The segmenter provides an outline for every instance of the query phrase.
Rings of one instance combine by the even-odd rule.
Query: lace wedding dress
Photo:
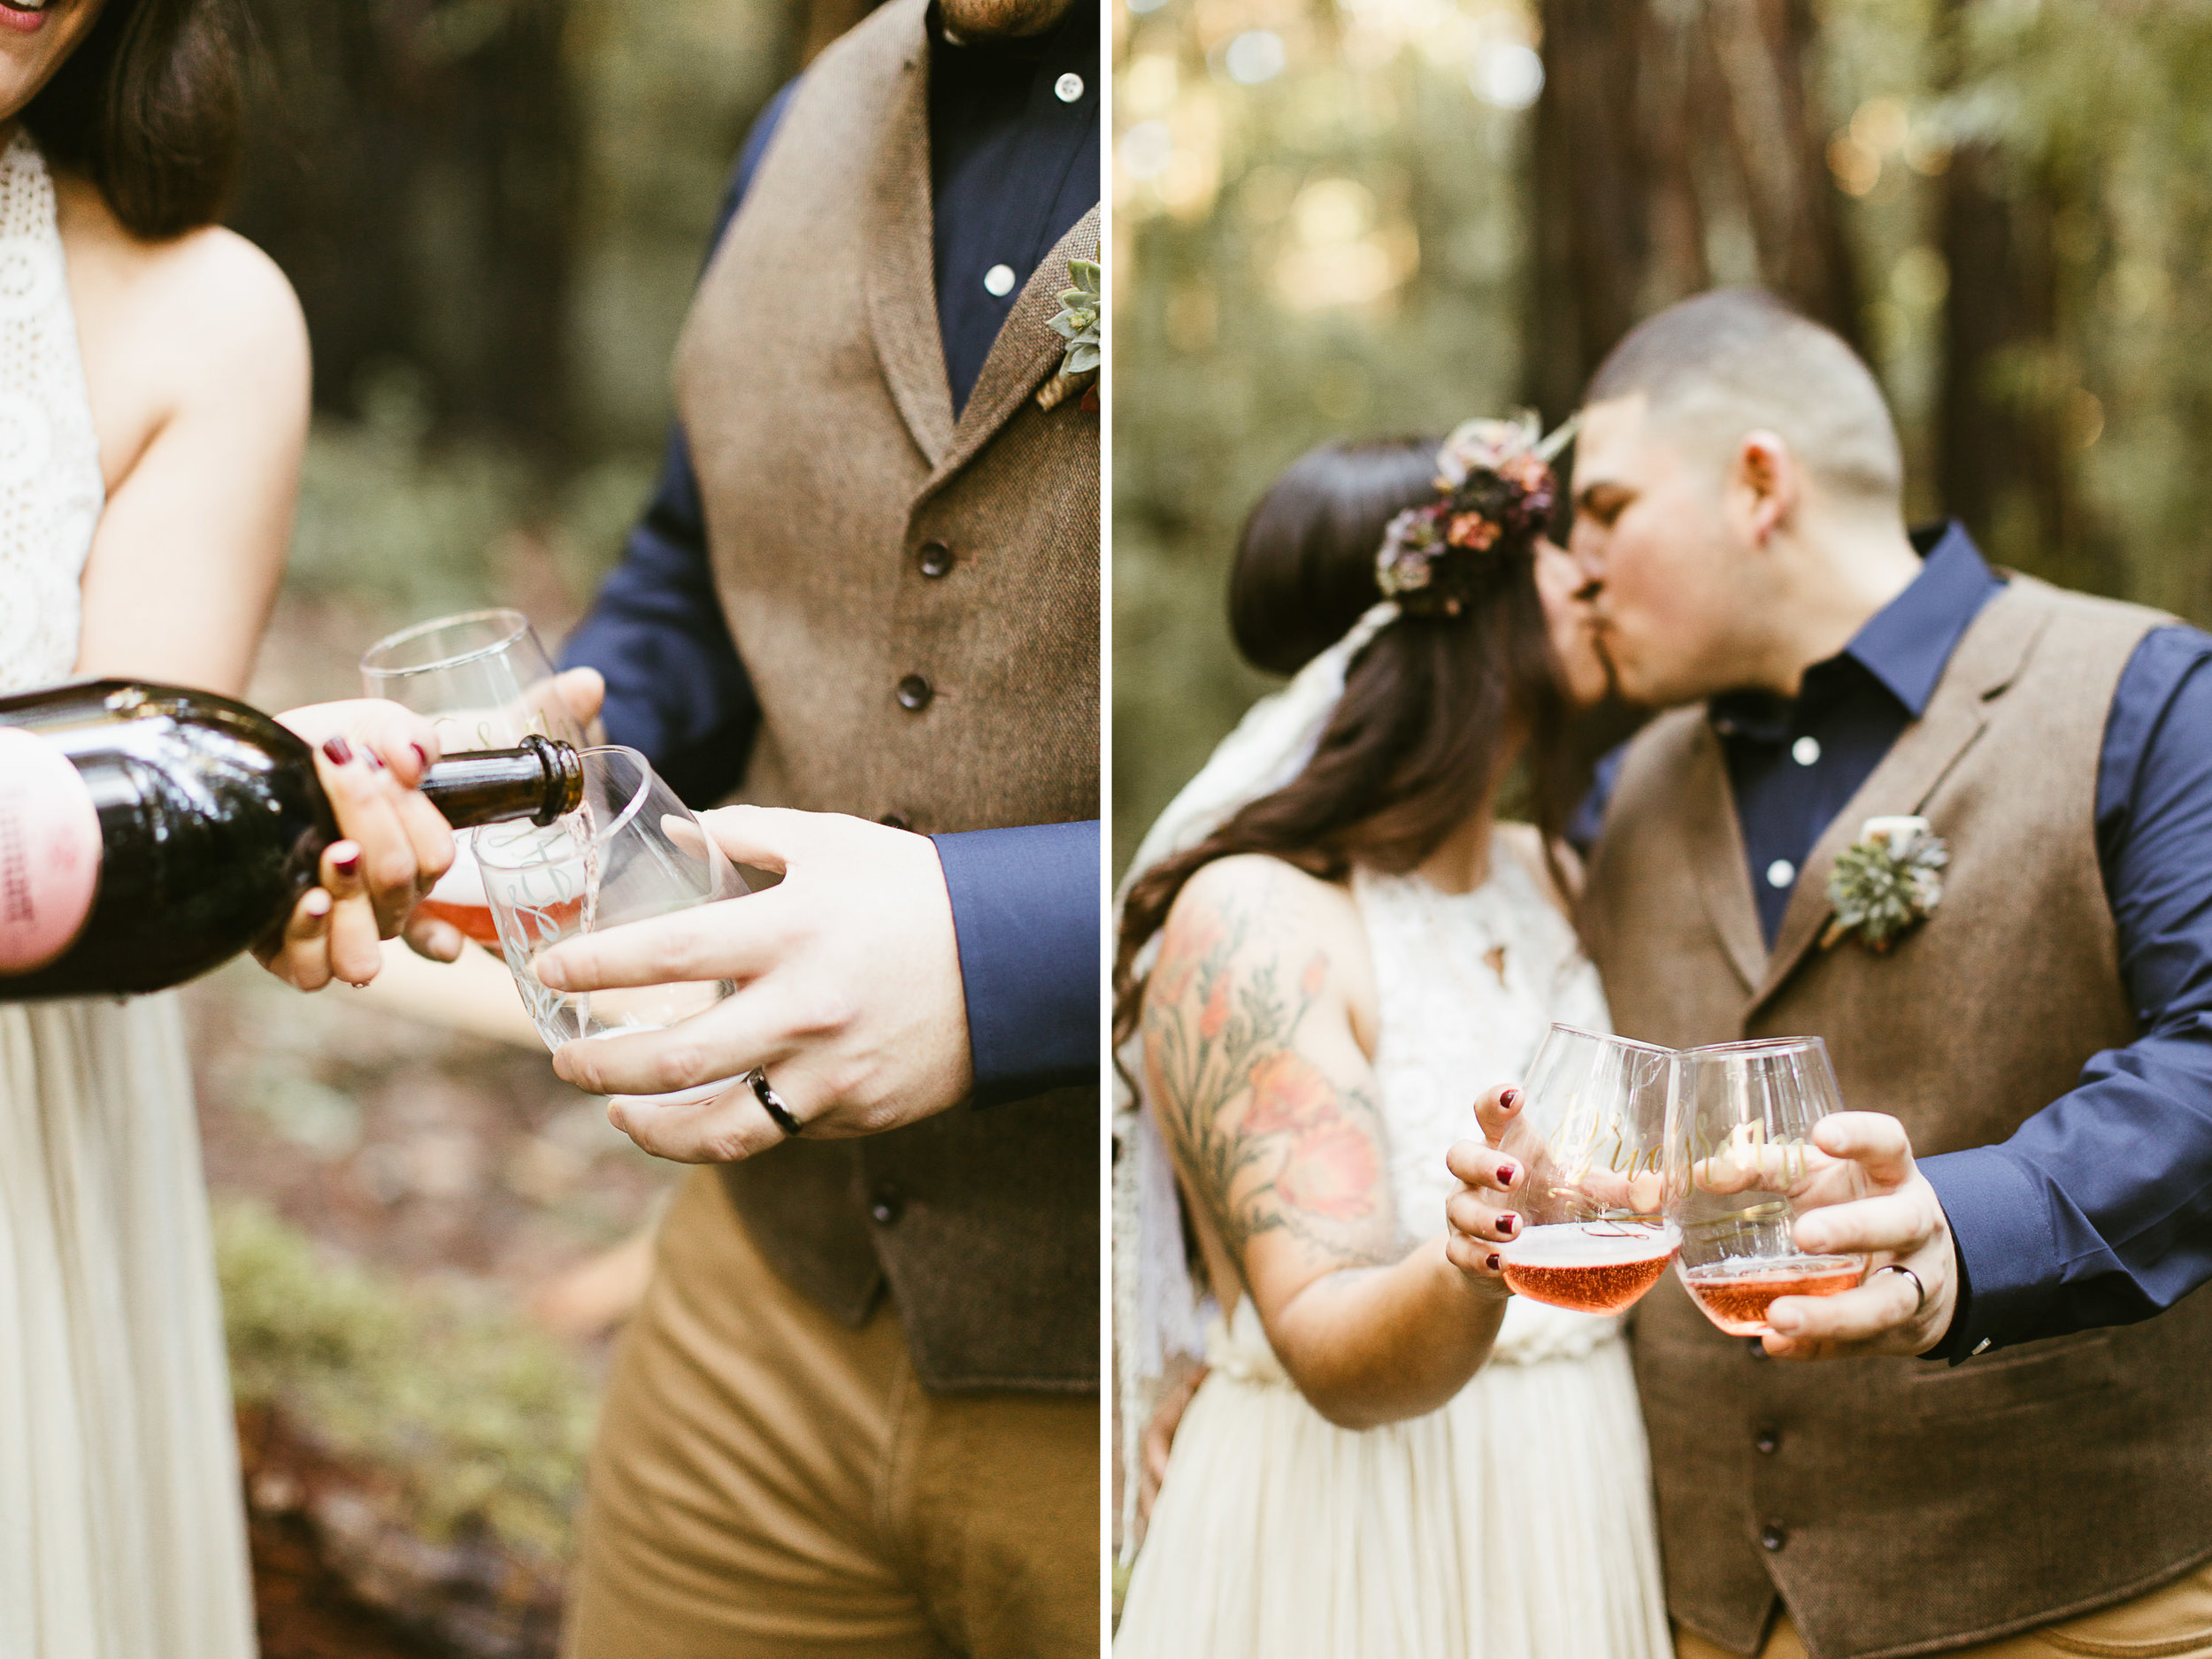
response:
[[[255,1651],[252,1603],[220,1315],[184,1032],[173,996],[0,1006],[0,1659],[250,1659]],[[0,690],[14,691],[68,679],[77,660],[81,571],[105,496],[50,178],[35,145],[19,134],[0,158]]]
[[[1619,1322],[1513,1299],[1491,1360],[1445,1408],[1420,1418],[1358,1432],[1331,1425],[1291,1386],[1248,1298],[1206,1332],[1208,1377],[1189,1406],[1132,1578],[1113,1649],[1118,1659],[1671,1659],[1642,1422]],[[1442,1163],[1447,1147],[1475,1132],[1471,1102],[1482,1087],[1524,1075],[1550,1022],[1606,1029],[1608,1015],[1594,967],[1506,838],[1495,838],[1486,882],[1468,895],[1447,895],[1420,878],[1356,877],[1353,892],[1371,948],[1380,1017],[1375,1069],[1389,1143],[1388,1179],[1409,1237],[1440,1233],[1444,1200],[1457,1187]]]

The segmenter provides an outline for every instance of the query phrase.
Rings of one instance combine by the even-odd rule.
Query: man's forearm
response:
[[[1099,822],[1092,820],[934,836],[952,906],[964,987],[978,1105],[1018,1099],[1051,1087],[1091,1082],[1097,1077],[1102,1037],[1100,1003],[1102,879]]]

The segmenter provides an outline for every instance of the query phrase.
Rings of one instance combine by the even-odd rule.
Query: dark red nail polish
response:
[[[360,855],[357,849],[353,852],[333,859],[333,868],[342,877],[350,878],[357,872],[360,860]]]
[[[1502,1258],[1498,1254],[1493,1253],[1487,1256],[1486,1263],[1488,1269],[1494,1271],[1500,1270],[1502,1265]]]
[[[1517,1105],[1521,1097],[1520,1091],[1517,1088],[1509,1088],[1501,1093],[1500,1102],[1502,1109],[1510,1110]]]
[[[334,764],[342,765],[349,764],[352,758],[351,746],[343,736],[334,735],[326,739],[321,746],[323,753]]]
[[[429,757],[424,747],[419,743],[411,743],[410,746],[417,758],[419,770],[426,772],[431,764]]]
[[[360,752],[360,757],[372,770],[380,772],[386,770],[386,763],[373,749],[364,748]]]
[[[1508,1211],[1498,1217],[1497,1225],[1500,1232],[1510,1235],[1517,1225],[1517,1217]]]
[[[1509,1163],[1500,1164],[1497,1173],[1498,1179],[1501,1186],[1509,1187],[1518,1174],[1517,1167]]]

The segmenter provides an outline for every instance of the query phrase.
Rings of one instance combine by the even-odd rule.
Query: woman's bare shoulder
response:
[[[254,376],[304,364],[307,350],[305,321],[291,284],[273,259],[252,242],[223,227],[208,227],[163,241],[143,241],[127,231],[97,188],[65,173],[56,180],[59,221],[82,330],[141,347],[157,337],[165,342],[164,357],[197,373],[243,371]]]
[[[1244,853],[1213,860],[1194,873],[1179,895],[1168,918],[1171,926],[1178,913],[1233,911],[1263,926],[1268,932],[1302,933],[1356,924],[1356,914],[1348,889],[1341,884],[1325,880],[1271,854]]]

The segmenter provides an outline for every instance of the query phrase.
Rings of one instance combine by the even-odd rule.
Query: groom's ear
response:
[[[1745,434],[1739,445],[1730,481],[1734,513],[1747,541],[1763,548],[1775,530],[1795,512],[1802,496],[1802,467],[1785,438],[1769,429],[1755,429]]]

